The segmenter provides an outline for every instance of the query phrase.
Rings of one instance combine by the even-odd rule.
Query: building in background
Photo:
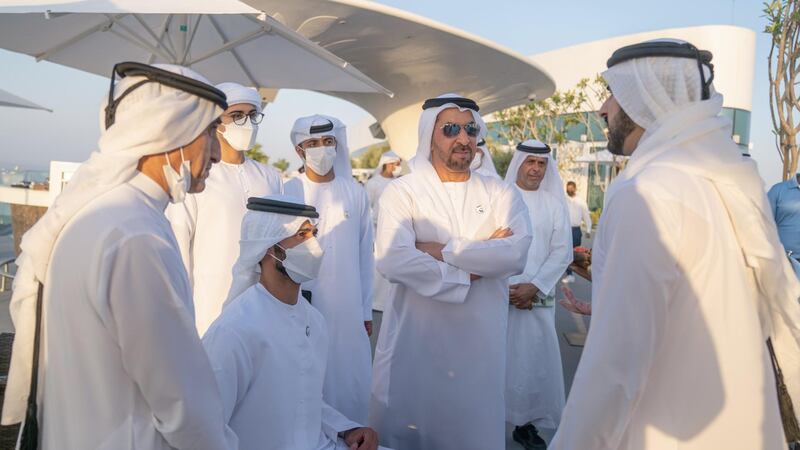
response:
[[[743,154],[751,150],[750,137],[750,122],[755,64],[755,32],[746,28],[722,25],[710,25],[684,28],[674,28],[634,34],[595,41],[546,52],[531,56],[531,60],[550,74],[556,84],[556,91],[573,90],[582,78],[593,79],[606,69],[606,61],[616,49],[628,45],[659,38],[674,38],[690,42],[699,48],[713,52],[713,63],[715,71],[714,86],[724,97],[722,114],[732,121],[732,138],[739,146]],[[578,195],[583,195],[592,211],[602,208],[605,188],[611,180],[615,162],[605,147],[605,141],[586,139],[592,136],[604,136],[602,130],[594,129],[588,132],[584,125],[575,125],[567,131],[568,145],[581,147],[584,153],[575,160],[566,178],[574,180],[578,187]],[[497,128],[503,126],[490,115],[487,119],[493,129],[491,135],[497,142],[499,148],[504,148],[510,143],[504,142]]]

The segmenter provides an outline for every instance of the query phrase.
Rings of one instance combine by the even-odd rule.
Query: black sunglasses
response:
[[[451,123],[445,123],[441,128],[443,133],[446,137],[451,138],[456,137],[460,132],[463,126],[464,130],[469,137],[476,137],[480,131],[480,127],[473,122],[469,123],[464,125],[462,125]]]

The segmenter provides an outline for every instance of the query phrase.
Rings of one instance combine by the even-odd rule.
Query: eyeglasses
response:
[[[251,123],[255,125],[259,124],[263,120],[264,114],[256,111],[253,111],[248,114],[241,112],[238,111],[228,114],[228,115],[232,120],[234,124],[241,126],[245,125],[248,118],[249,118]]]
[[[311,237],[316,237],[318,234],[318,229],[315,225],[313,228],[301,229],[295,235],[303,239],[307,239]]]
[[[441,128],[443,133],[446,137],[451,138],[458,136],[463,126],[464,130],[469,137],[476,137],[480,131],[480,127],[476,124],[473,121],[464,125],[462,125],[451,123],[445,123]]]

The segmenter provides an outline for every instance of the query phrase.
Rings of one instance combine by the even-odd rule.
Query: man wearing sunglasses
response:
[[[312,304],[321,312],[327,323],[330,342],[325,379],[324,400],[351,420],[360,423],[367,423],[371,368],[371,349],[369,339],[372,329],[372,293],[374,266],[373,229],[368,199],[365,189],[352,178],[349,151],[347,147],[345,126],[336,118],[320,115],[298,118],[293,127],[290,138],[306,169],[303,174],[286,183],[286,193],[303,200],[305,204],[316,207],[320,215],[318,240],[325,251],[318,277],[302,284],[302,289],[311,292]]]
[[[499,179],[469,171],[478,140],[486,133],[475,101],[450,94],[425,101],[420,121],[417,154],[409,163],[411,173],[389,184],[379,202],[376,253],[377,268],[394,286],[386,305],[374,362],[370,422],[390,448],[428,450],[474,450],[505,448],[505,403],[504,398],[509,277],[523,272],[531,239],[530,223],[525,205],[516,189]]]
[[[245,214],[247,198],[282,193],[282,182],[279,173],[273,168],[246,157],[245,152],[254,146],[258,130],[258,126],[262,119],[261,97],[255,89],[228,82],[216,86],[227,95],[229,106],[222,116],[216,135],[219,140],[222,160],[211,169],[204,192],[188,196],[183,204],[170,206],[167,212],[180,247],[182,256],[192,283],[196,322],[198,333],[202,336],[208,327],[219,314],[231,284],[231,269],[238,255],[241,220]]]

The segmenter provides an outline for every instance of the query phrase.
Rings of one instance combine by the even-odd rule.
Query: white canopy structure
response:
[[[4,90],[0,89],[0,107],[12,107],[29,109],[42,110],[52,112],[52,110],[39,105],[28,100],[15,95],[8,92]]]
[[[0,0],[0,47],[33,56],[39,61],[45,60],[104,76],[110,76],[113,64],[123,61],[178,64],[191,67],[214,82],[231,81],[261,89],[262,97],[270,101],[276,88],[311,89],[324,92],[356,92],[364,95],[378,93],[391,96],[391,92],[342,59],[327,51],[265,14],[235,0],[87,0],[44,3],[27,0]]]
[[[378,120],[380,127],[373,127],[373,134],[387,136],[393,150],[406,159],[415,153],[417,142],[417,125],[422,103],[425,99],[449,92],[454,92],[476,100],[481,106],[481,115],[526,102],[532,98],[545,98],[552,94],[555,84],[547,73],[527,58],[487,40],[431,20],[374,2],[359,0],[243,0],[247,4],[270,15],[326,49],[347,60],[395,94],[393,98],[352,93],[332,93],[364,108]]]

